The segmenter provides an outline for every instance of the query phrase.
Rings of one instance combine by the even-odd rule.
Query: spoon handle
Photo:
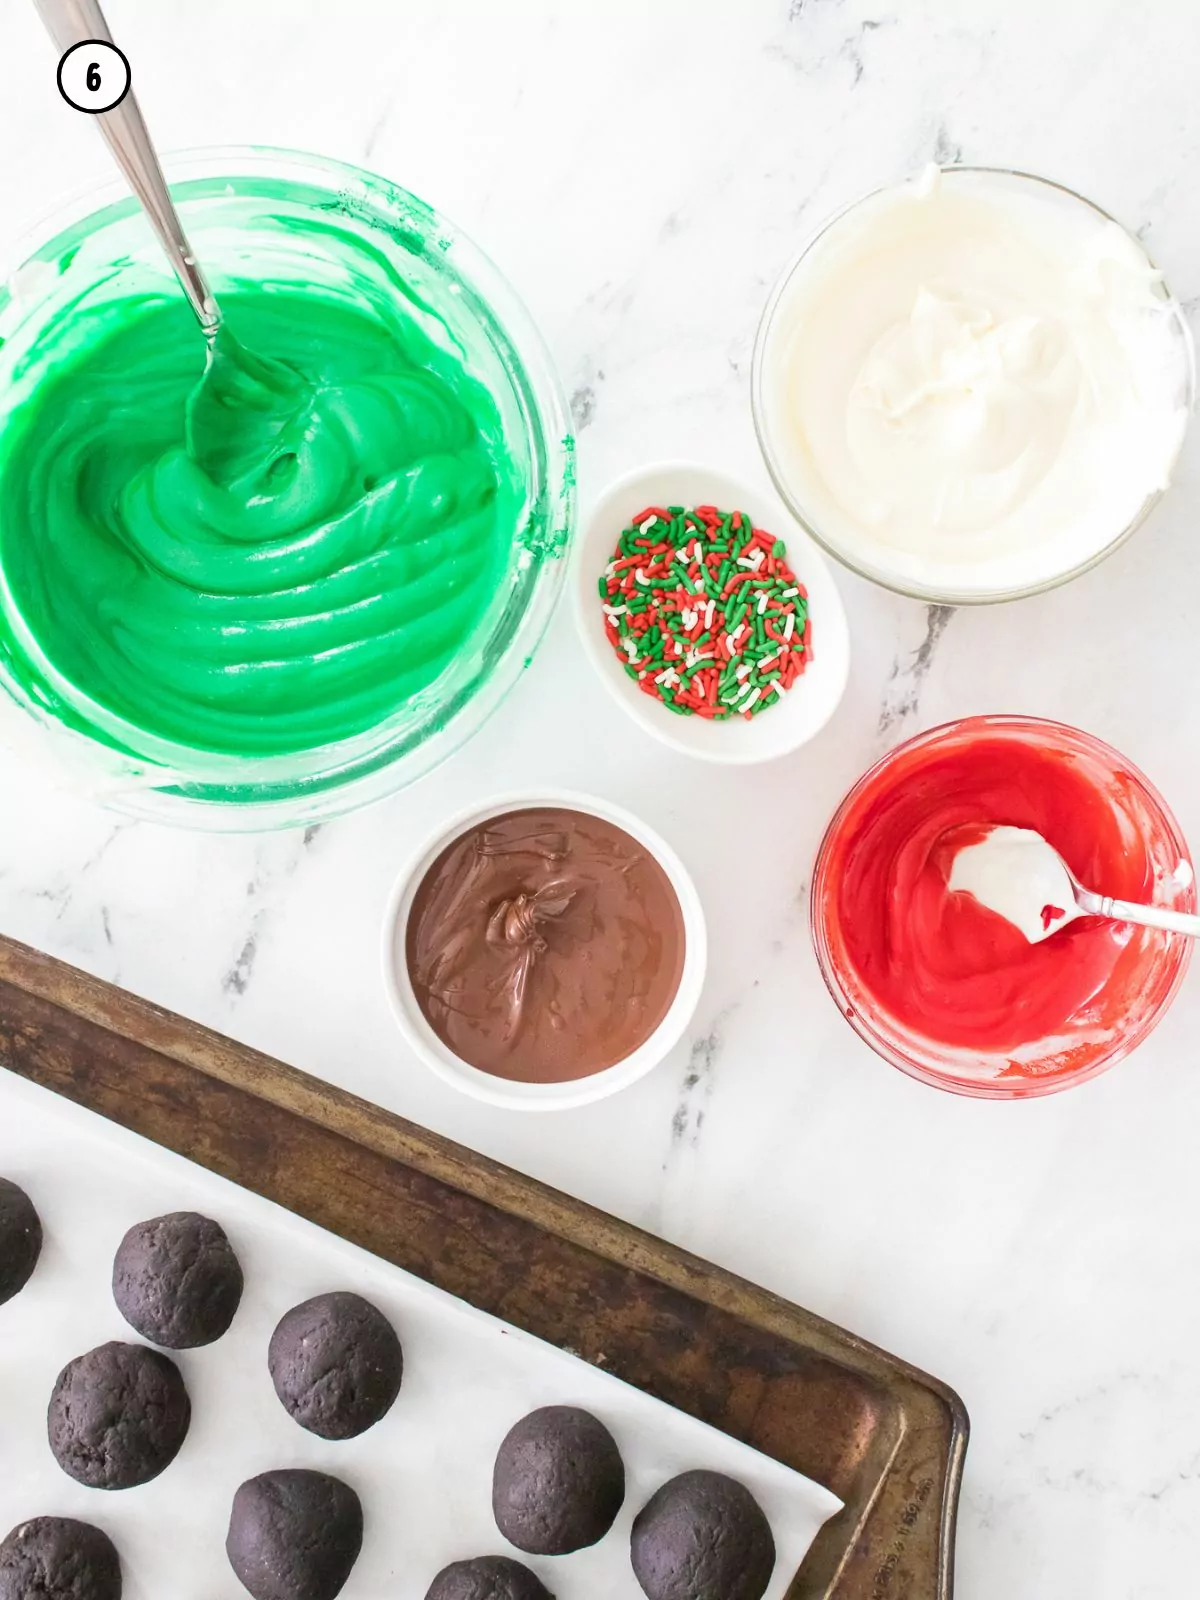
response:
[[[101,131],[125,177],[141,203],[207,338],[214,338],[220,319],[217,303],[194,256],[173,203],[152,142],[131,87],[117,108],[95,115]],[[54,44],[64,53],[79,42],[97,40],[112,44],[112,36],[97,0],[34,0]]]
[[[1200,915],[1176,911],[1151,905],[1126,902],[1081,889],[1076,896],[1080,909],[1086,913],[1176,933],[1200,939]]]

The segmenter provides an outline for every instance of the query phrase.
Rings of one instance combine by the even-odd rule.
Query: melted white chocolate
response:
[[[856,562],[890,577],[961,595],[1019,589],[1052,580],[1093,558],[1135,519],[1149,496],[1166,486],[1186,422],[1187,342],[1151,262],[1124,229],[1060,190],[998,173],[932,170],[924,179],[874,195],[832,224],[812,248],[786,287],[764,348],[763,392],[769,438],[792,490],[819,532]]]

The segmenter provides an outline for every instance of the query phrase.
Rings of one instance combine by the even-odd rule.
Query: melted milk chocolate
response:
[[[671,882],[658,861],[629,834],[594,815],[566,809],[532,807],[490,819],[461,834],[430,866],[414,897],[406,932],[406,961],[420,1009],[441,1040],[465,1062],[495,1076],[526,1082],[561,1082],[589,1076],[624,1059],[647,1039],[666,1015],[680,983],[686,944],[682,912]]]

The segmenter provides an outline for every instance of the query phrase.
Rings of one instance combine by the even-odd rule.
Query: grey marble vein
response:
[[[581,384],[572,393],[570,399],[570,408],[574,425],[577,433],[582,433],[594,420],[596,408],[596,390],[592,384]]]
[[[34,890],[31,898],[48,904],[54,908],[54,921],[60,921],[70,907],[73,896],[73,887],[68,884],[61,884],[51,887],[47,886]]]
[[[945,121],[939,121],[933,143],[932,160],[939,165],[952,165],[961,163],[964,158],[963,145],[953,138]]]
[[[259,947],[259,932],[263,917],[262,912],[256,913],[236,958],[221,979],[221,988],[227,995],[240,997],[245,994],[252,977]]]
[[[682,1082],[680,1096],[671,1120],[671,1145],[675,1146],[685,1142],[696,1148],[703,1125],[707,1104],[712,1088],[712,1075],[720,1045],[718,1034],[714,1031],[692,1044],[688,1066]]]
[[[399,90],[388,97],[368,130],[363,147],[363,161],[368,160],[374,153],[387,127],[398,98]]]
[[[671,1123],[668,1153],[664,1161],[664,1172],[669,1167],[672,1154],[682,1147],[697,1150],[714,1089],[716,1068],[724,1046],[724,1025],[735,1007],[729,1005],[715,1016],[708,1033],[692,1041]]]
[[[325,825],[316,823],[276,839],[267,839],[256,852],[254,873],[245,885],[244,896],[255,906],[236,956],[220,978],[220,989],[231,1001],[245,996],[252,980],[268,923],[287,887],[305,861],[311,859],[311,852]]]
[[[859,86],[867,70],[866,42],[874,34],[894,23],[897,19],[890,17],[867,17],[838,29],[824,29],[820,37],[814,36],[814,28],[795,26],[820,22],[843,10],[843,0],[793,0],[786,19],[794,31],[802,37],[798,44],[773,42],[766,46],[768,54],[785,62],[801,75],[811,77],[822,75],[830,63],[843,63],[850,68],[850,88]]]
[[[889,673],[877,725],[877,732],[882,737],[889,737],[906,724],[916,719],[920,711],[921,694],[933,663],[938,646],[954,613],[955,607],[931,603],[926,608],[925,633],[915,650],[896,655]]]

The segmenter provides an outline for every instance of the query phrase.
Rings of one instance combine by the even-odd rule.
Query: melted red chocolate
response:
[[[560,1082],[581,1078],[618,1063],[643,1044],[667,1014],[682,976],[685,942],[682,911],[670,880],[656,859],[626,832],[591,814],[556,808],[530,808],[487,820],[458,837],[429,868],[414,897],[406,932],[406,961],[418,1004],[436,1033],[464,1062],[496,1076],[525,1082]]]
[[[1161,875],[1176,865],[1161,821],[1129,775],[1052,741],[988,735],[984,724],[968,724],[939,741],[902,752],[856,796],[829,845],[827,926],[833,955],[858,994],[859,1008],[940,1048],[1009,1060],[1008,1071],[1042,1072],[1084,1067],[1173,980],[1175,964],[1163,960],[1166,935],[1086,916],[1041,942],[1033,945],[1011,924],[966,893],[950,893],[946,880],[965,831],[1002,823],[1037,831],[1059,852],[1082,883],[1129,901],[1162,898]],[[1190,904],[1190,891],[1179,890],[1175,897]]]

